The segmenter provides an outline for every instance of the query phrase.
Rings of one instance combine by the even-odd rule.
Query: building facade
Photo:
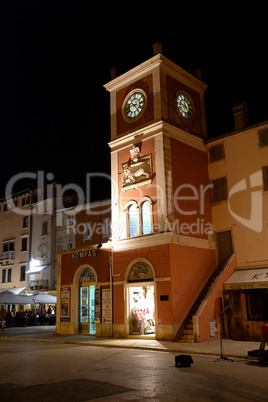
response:
[[[111,175],[112,197],[110,205],[112,238],[99,249],[97,239],[89,246],[77,241],[75,250],[59,253],[58,285],[58,298],[61,302],[61,315],[57,319],[57,333],[73,333],[86,332],[117,337],[152,336],[158,339],[185,339],[191,341],[211,338],[209,320],[198,320],[197,333],[191,320],[199,300],[211,277],[217,273],[216,251],[213,236],[210,184],[208,174],[207,150],[204,141],[206,137],[206,121],[204,100],[205,84],[170,61],[160,54],[156,54],[153,58],[106,84],[105,88],[110,92],[111,114]],[[220,304],[212,300],[209,313],[213,318],[219,311]],[[95,327],[92,331],[84,322],[90,322],[94,305]],[[214,297],[218,300],[222,296],[215,293]]]
[[[212,196],[212,210],[214,230],[217,246],[219,260],[223,260],[233,253],[235,257],[235,272],[227,278],[223,286],[225,305],[229,307],[225,315],[225,336],[235,339],[259,340],[260,332],[263,322],[268,320],[267,302],[268,292],[268,251],[267,246],[268,230],[267,226],[268,218],[268,187],[267,183],[268,161],[268,122],[249,127],[244,126],[243,114],[239,109],[239,119],[236,123],[237,130],[232,133],[207,142],[209,162],[208,166],[210,179],[213,185]]]
[[[0,254],[1,276],[0,291],[10,290],[16,293],[19,293],[28,287],[28,279],[27,275],[29,258],[30,235],[31,219],[31,193],[27,191],[15,195],[6,199],[2,199],[0,203],[0,234],[1,250]]]

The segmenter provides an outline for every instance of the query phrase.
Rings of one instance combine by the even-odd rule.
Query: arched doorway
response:
[[[147,261],[143,259],[139,259],[132,262],[126,271],[127,279],[127,284],[125,285],[127,292],[127,318],[129,325],[129,335],[148,336],[155,336],[155,324],[156,320],[155,307],[155,285],[154,281],[155,277],[155,273],[151,264]]]
[[[95,295],[97,279],[96,274],[94,269],[90,267],[86,267],[80,275],[79,280],[79,333],[87,333],[91,335],[96,335],[95,312],[95,302],[96,298]]]

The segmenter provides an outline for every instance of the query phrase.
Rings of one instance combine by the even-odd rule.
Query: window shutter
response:
[[[210,163],[217,162],[215,161],[221,160],[225,158],[224,145],[223,143],[216,145],[209,148],[209,159]]]
[[[262,147],[268,146],[268,129],[263,129],[258,132],[259,138],[259,146]]]

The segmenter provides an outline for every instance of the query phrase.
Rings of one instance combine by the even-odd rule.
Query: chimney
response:
[[[162,44],[158,42],[157,42],[153,44],[153,52],[154,56],[160,53],[162,53]]]
[[[110,68],[111,80],[112,80],[116,78],[118,73],[117,69],[114,67],[111,69]]]
[[[238,130],[244,128],[248,125],[248,107],[246,101],[243,101],[243,102],[236,104],[233,108],[233,113],[235,125],[235,130]]]

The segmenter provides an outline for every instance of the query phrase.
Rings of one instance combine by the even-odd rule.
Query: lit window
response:
[[[142,205],[142,212],[141,210],[142,216],[142,234],[146,235],[151,233],[151,214],[150,205],[149,201],[145,201]]]
[[[132,237],[137,236],[137,209],[135,204],[133,204],[129,207],[128,211],[129,225],[129,237]]]

